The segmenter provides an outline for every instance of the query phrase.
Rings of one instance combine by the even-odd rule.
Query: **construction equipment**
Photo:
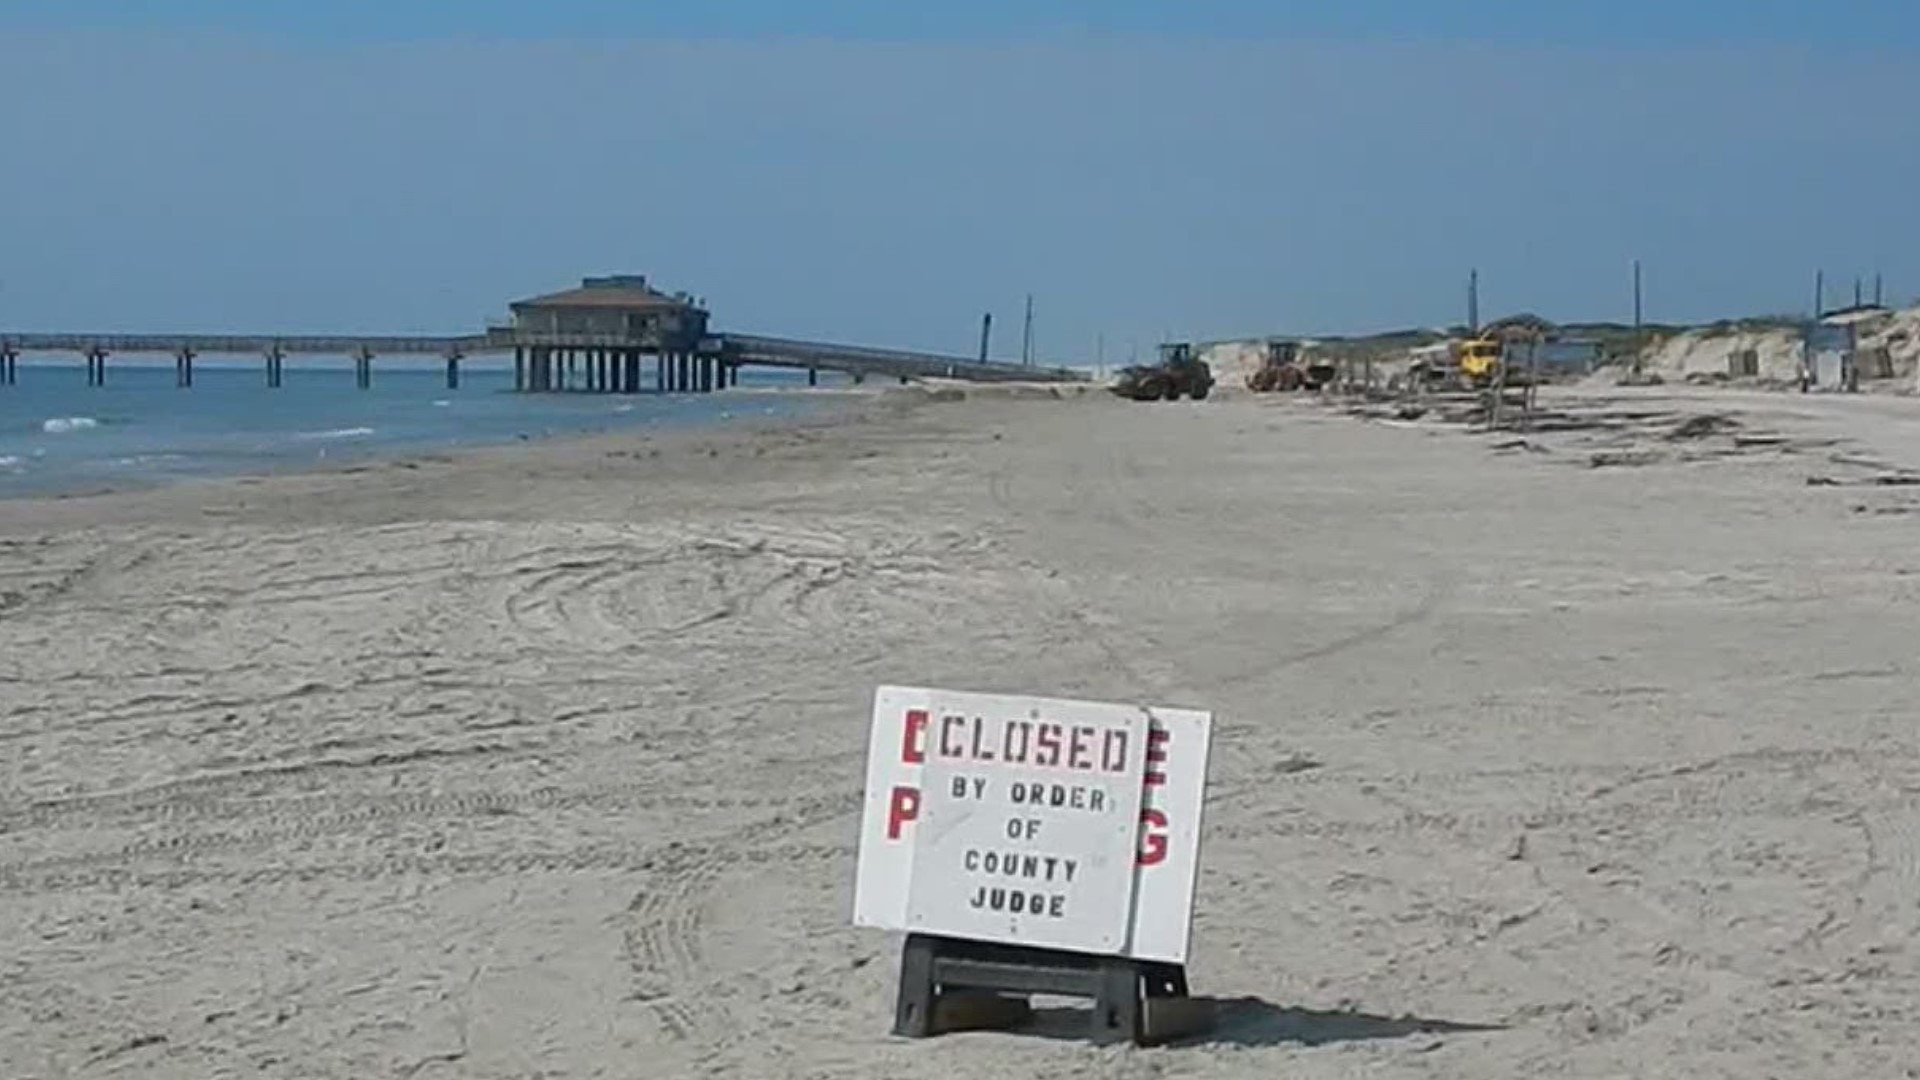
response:
[[[1506,344],[1504,338],[1498,330],[1489,328],[1478,335],[1459,343],[1456,366],[1462,380],[1467,386],[1478,389],[1491,386],[1499,375]]]
[[[1305,360],[1300,342],[1276,339],[1267,341],[1263,365],[1247,376],[1246,383],[1249,389],[1256,392],[1286,392],[1301,389],[1318,390],[1332,382],[1338,370],[1333,361],[1323,358]]]
[[[1150,366],[1140,365],[1123,368],[1109,389],[1117,395],[1137,401],[1178,400],[1183,394],[1196,401],[1203,400],[1209,395],[1214,382],[1210,366],[1195,356],[1190,343],[1163,343],[1159,348],[1160,364]]]

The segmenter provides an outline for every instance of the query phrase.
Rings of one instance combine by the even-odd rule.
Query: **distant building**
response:
[[[577,288],[511,303],[513,335],[524,342],[549,341],[562,344],[585,339],[652,350],[692,351],[707,333],[708,313],[696,299],[683,293],[667,294],[654,289],[643,275],[615,275],[585,278]]]

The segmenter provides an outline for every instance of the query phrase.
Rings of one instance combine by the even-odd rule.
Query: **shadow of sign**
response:
[[[1293,1044],[1310,1046],[1406,1038],[1418,1035],[1482,1033],[1506,1030],[1505,1026],[1407,1016],[1389,1017],[1349,1011],[1321,1011],[1276,1006],[1259,998],[1216,1000],[1213,1030],[1184,1041],[1186,1045],[1223,1044],[1258,1047]]]
[[[1390,1017],[1350,1011],[1323,1011],[1278,1006],[1255,997],[1232,999],[1195,998],[1211,1006],[1212,1016],[1209,1030],[1165,1043],[1171,1048],[1225,1045],[1255,1048],[1294,1045],[1314,1047],[1346,1043],[1393,1040],[1421,1036],[1499,1032],[1508,1030],[1507,1026],[1411,1016]],[[1053,1007],[1034,1009],[1030,1020],[1020,1028],[1027,1035],[1068,1040],[1083,1039],[1088,1022],[1085,1008]]]

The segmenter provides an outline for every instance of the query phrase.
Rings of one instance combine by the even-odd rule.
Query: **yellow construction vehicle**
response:
[[[1482,388],[1492,384],[1497,377],[1505,348],[1505,339],[1498,331],[1490,329],[1459,343],[1457,365],[1462,381],[1470,387]]]

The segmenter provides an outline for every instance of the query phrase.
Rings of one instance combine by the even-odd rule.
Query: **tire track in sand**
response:
[[[634,998],[649,1005],[661,1026],[677,1041],[708,1046],[736,1039],[759,1018],[735,1014],[715,985],[726,973],[712,969],[705,947],[711,903],[725,877],[770,861],[815,863],[843,853],[846,845],[795,845],[785,841],[807,829],[858,813],[864,799],[851,793],[813,798],[785,810],[772,821],[734,831],[725,841],[709,844],[673,844],[650,865],[651,877],[629,906],[629,922],[622,939],[634,981]]]
[[[89,835],[115,828],[163,834],[123,844],[58,856],[0,861],[0,880],[29,883],[99,866],[134,866],[150,862],[190,863],[221,854],[273,850],[310,842],[365,837],[376,831],[391,833],[409,824],[504,817],[529,812],[554,813],[580,809],[636,809],[693,816],[718,812],[778,812],[778,802],[750,796],[735,798],[663,794],[657,784],[630,783],[569,790],[551,787],[517,791],[494,790],[364,797],[324,795],[283,800],[236,799],[232,801],[198,800],[150,805],[118,820],[104,819],[84,805],[49,808],[30,827],[62,826],[81,818]],[[181,828],[198,823],[212,824],[210,831]],[[221,829],[221,824],[239,824],[241,828]],[[0,836],[24,831],[9,827]]]

